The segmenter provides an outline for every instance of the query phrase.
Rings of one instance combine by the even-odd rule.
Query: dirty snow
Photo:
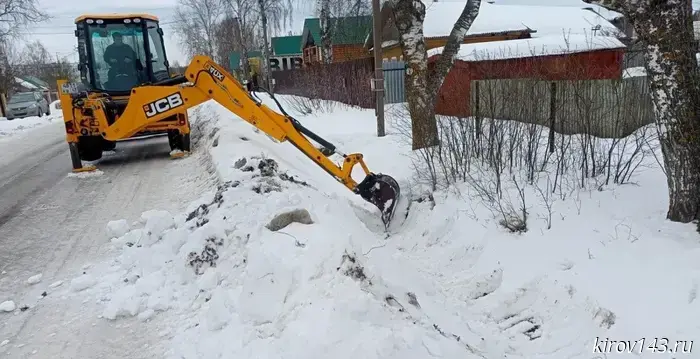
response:
[[[161,338],[168,343],[165,358],[428,358],[490,358],[547,359],[592,358],[596,338],[634,341],[640,338],[667,337],[669,341],[696,339],[700,333],[700,324],[690,319],[700,316],[697,294],[700,279],[700,245],[694,227],[664,221],[667,203],[665,179],[654,159],[646,159],[633,184],[577,191],[565,200],[551,202],[553,217],[550,229],[540,217],[548,211],[535,199],[529,199],[529,231],[518,234],[508,233],[480,202],[466,199],[467,187],[428,194],[417,186],[404,185],[415,194],[409,214],[399,231],[387,237],[380,229],[377,210],[342,187],[291,145],[276,143],[214,103],[207,104],[215,118],[204,128],[206,135],[196,148],[207,152],[221,183],[183,213],[148,211],[121,237],[112,239],[115,260],[93,266],[94,276],[82,275],[71,280],[71,289],[103,306],[102,320],[117,321],[132,317],[145,321],[162,318]],[[403,184],[412,178],[410,145],[389,122],[387,137],[376,138],[373,111],[340,107],[297,117],[300,121],[347,153],[362,152],[371,170],[392,175]],[[265,227],[277,214],[300,209],[308,211],[311,224],[293,223],[275,233]],[[664,357],[644,349],[639,358]],[[286,104],[288,112],[295,114],[292,104]],[[608,358],[625,357],[607,353]]]

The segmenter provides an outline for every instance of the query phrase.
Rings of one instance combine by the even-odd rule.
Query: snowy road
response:
[[[26,306],[30,308],[9,313],[0,313],[0,355],[4,358],[145,358],[153,356],[149,349],[157,350],[155,323],[133,325],[128,321],[114,323],[98,319],[99,311],[95,302],[73,301],[69,288],[70,280],[83,272],[90,274],[90,264],[104,260],[110,245],[105,230],[106,223],[116,217],[136,221],[143,211],[156,208],[177,212],[183,211],[187,204],[206,190],[208,175],[197,156],[177,161],[169,160],[167,138],[160,137],[119,143],[116,153],[105,156],[98,166],[103,175],[84,177],[69,176],[70,161],[61,123],[42,127],[0,143],[0,262],[0,301],[13,300],[19,308]],[[39,273],[43,276],[40,283],[31,286],[26,279]],[[66,281],[61,286],[50,286],[58,281]]]

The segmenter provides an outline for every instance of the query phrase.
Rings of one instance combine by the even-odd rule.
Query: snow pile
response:
[[[181,215],[158,210],[145,212],[140,221],[129,225],[118,219],[106,225],[106,237],[119,253],[112,263],[70,281],[73,294],[96,296],[103,306],[102,317],[107,320],[136,317],[144,321],[159,319],[164,327],[160,335],[171,343],[166,358],[217,358],[221,357],[282,358],[322,357],[335,358],[424,358],[434,356],[449,358],[590,358],[596,337],[627,341],[657,335],[689,340],[700,334],[700,326],[686,319],[700,315],[696,294],[700,282],[699,245],[693,227],[664,222],[665,180],[652,159],[644,164],[650,168],[636,177],[638,185],[572,193],[567,199],[544,204],[528,200],[529,231],[515,235],[502,228],[482,203],[466,199],[469,188],[425,193],[416,189],[409,215],[399,232],[388,237],[376,229],[378,211],[342,187],[289,143],[278,144],[214,103],[204,105],[219,117],[198,130],[206,132],[197,148],[208,151],[222,182]],[[387,137],[376,138],[373,111],[337,107],[332,113],[297,116],[302,123],[346,152],[362,151],[370,169],[405,180],[412,176],[410,149],[390,123]],[[554,213],[551,226],[541,219],[548,207]],[[665,310],[663,316],[648,316],[662,306]]]
[[[13,136],[23,132],[54,123],[58,123],[63,122],[63,116],[60,110],[56,111],[51,105],[51,115],[39,117],[33,116],[19,119],[15,119],[11,121],[4,117],[0,117],[0,138]]]
[[[582,35],[578,34],[565,36],[561,35],[550,35],[525,39],[487,42],[466,44],[461,45],[457,55],[458,60],[467,61],[500,60],[505,59],[522,58],[536,56],[548,56],[591,51],[624,48],[624,44],[614,37]],[[439,47],[428,50],[428,57],[441,54],[444,47]]]

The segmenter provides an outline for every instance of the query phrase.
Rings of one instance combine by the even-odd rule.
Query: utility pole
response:
[[[382,61],[382,24],[381,17],[380,0],[372,0],[373,16],[373,44],[374,66],[375,67],[374,76],[372,89],[375,93],[376,97],[375,111],[377,119],[377,133],[378,137],[385,137],[384,106],[384,79]]]

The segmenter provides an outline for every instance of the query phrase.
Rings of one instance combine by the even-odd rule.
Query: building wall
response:
[[[554,81],[571,80],[618,79],[622,76],[624,49],[614,49],[570,54],[490,61],[469,62],[457,61],[445,80],[440,90],[436,108],[436,113],[449,116],[466,117],[471,115],[470,103],[471,91],[471,80],[531,78]],[[430,59],[432,66],[436,57]]]
[[[363,44],[353,44],[351,45],[333,45],[332,49],[333,53],[333,63],[349,61],[359,59],[367,58],[372,56],[371,52],[369,52],[364,48]],[[308,47],[304,49],[303,56],[303,61],[304,65],[308,65],[321,62],[320,47]]]
[[[514,32],[512,33],[495,35],[491,35],[468,37],[464,39],[463,44],[478,43],[483,42],[500,41],[517,39],[530,38],[530,34],[519,32]],[[402,51],[400,45],[395,45],[391,47],[383,49],[382,54],[382,59],[400,59],[402,56]],[[443,38],[430,38],[426,39],[426,50],[445,46],[448,37]]]
[[[354,45],[333,45],[333,62],[340,62],[370,57],[373,55],[368,51],[366,50],[362,44],[358,44]]]

